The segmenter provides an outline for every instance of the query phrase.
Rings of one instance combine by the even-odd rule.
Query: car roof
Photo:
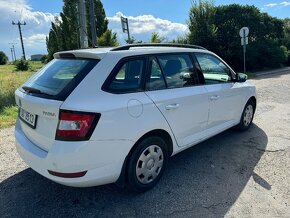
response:
[[[85,49],[74,50],[54,53],[54,58],[60,58],[64,57],[67,58],[72,57],[83,58],[98,59],[102,59],[105,55],[109,54],[118,54],[118,56],[127,56],[140,55],[149,54],[164,53],[187,52],[199,52],[201,51],[211,53],[204,48],[199,46],[186,45],[176,44],[149,44],[134,44],[130,45],[115,47],[105,47]]]

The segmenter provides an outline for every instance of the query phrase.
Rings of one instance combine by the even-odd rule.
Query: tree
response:
[[[142,40],[138,40],[133,37],[135,36],[130,36],[130,41],[127,39],[125,40],[127,44],[131,44],[142,43]]]
[[[94,9],[96,21],[96,33],[98,38],[100,38],[108,29],[108,19],[107,21],[105,10],[104,10],[102,2],[99,0],[95,0],[94,5]],[[91,33],[91,24],[89,14],[89,0],[86,0],[87,4],[86,3],[87,20],[88,34],[89,42],[89,46],[93,45],[92,44]]]
[[[4,52],[2,51],[0,51],[0,65],[4,65],[8,62],[8,58]]]
[[[102,46],[118,46],[119,44],[118,40],[117,39],[117,33],[116,33],[111,30],[107,30],[99,39],[99,45]]]
[[[151,35],[150,42],[153,43],[160,43],[164,41],[165,41],[165,37],[160,37],[160,36],[157,32],[153,32]]]
[[[279,64],[276,57],[281,57],[283,52],[280,48],[279,42],[283,35],[283,23],[278,19],[272,17],[265,13],[261,13],[255,6],[244,6],[236,4],[232,4],[230,5],[220,6],[216,7],[216,11],[213,17],[213,21],[217,28],[216,37],[217,42],[213,51],[215,52],[227,61],[234,69],[239,70],[243,69],[243,59],[241,41],[239,34],[239,30],[244,26],[248,26],[250,30],[249,39],[249,44],[247,47],[247,57],[246,61],[248,70],[279,66]],[[283,63],[282,59],[280,63]]]
[[[77,0],[64,0],[63,12],[59,14],[61,18],[60,20],[56,19],[54,23],[53,21],[46,41],[48,53],[47,59],[50,60],[52,59],[55,52],[68,50],[79,49],[79,34],[77,14]],[[108,41],[107,37],[105,41],[103,38],[101,44],[106,42],[111,43],[116,39],[116,34],[111,32],[111,34],[107,34],[108,26],[108,21],[104,10],[103,5],[100,0],[94,0],[95,6],[96,23],[96,27],[97,37],[101,37],[105,33],[106,33],[106,37],[110,36],[114,37],[109,40]],[[89,15],[89,0],[86,0],[87,16],[87,33],[89,41],[89,46],[92,46],[91,39],[91,29]],[[104,46],[111,46],[111,44],[108,44]]]
[[[190,9],[189,16],[188,26],[190,31],[188,36],[188,40],[190,44],[194,44],[206,47],[212,50],[215,47],[216,43],[216,36],[217,28],[213,21],[213,20],[216,10],[212,1],[204,0],[199,0],[199,2],[193,2],[193,3]]]
[[[172,43],[183,44],[191,44],[189,42],[188,35],[183,35],[185,36],[180,36],[175,39],[172,40]]]

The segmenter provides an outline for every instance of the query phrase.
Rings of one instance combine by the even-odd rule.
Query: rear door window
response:
[[[166,82],[167,88],[178,88],[192,86],[201,84],[199,82],[199,80],[198,75],[194,68],[191,60],[189,55],[185,54],[175,54],[173,55],[161,55],[157,57],[158,61],[159,62]]]
[[[100,60],[86,59],[54,59],[43,68],[37,73],[28,80],[22,87],[25,91],[30,93],[31,95],[35,95],[40,97],[53,99],[58,100],[64,100],[81,81],[93,68]]]

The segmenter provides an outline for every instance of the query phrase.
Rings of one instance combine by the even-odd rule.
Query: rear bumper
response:
[[[16,147],[19,154],[24,161],[35,171],[49,179],[64,185],[78,187],[85,187],[101,185],[116,182],[120,175],[123,163],[126,157],[134,143],[132,141],[124,140],[85,141],[83,142],[68,142],[56,141],[48,151],[43,150],[29,140],[24,134],[18,120],[15,129]],[[72,173],[84,171],[88,171],[83,177],[75,178],[65,178],[54,176],[48,173],[48,170],[63,173]]]

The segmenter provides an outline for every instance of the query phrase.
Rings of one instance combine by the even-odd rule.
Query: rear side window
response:
[[[39,96],[40,97],[48,98],[58,100],[65,100],[65,99],[81,81],[93,68],[100,60],[84,59],[54,59],[43,68],[26,82],[23,86],[23,90],[28,90],[30,94]]]
[[[121,65],[118,66],[116,71],[113,75],[113,77],[105,88],[107,90],[110,92],[117,93],[121,93],[136,92],[141,90],[142,88],[142,74],[144,66],[144,59],[131,59],[133,60],[128,60],[124,61]]]
[[[177,54],[175,55],[157,56],[159,62],[166,82],[167,88],[178,88],[197,85],[199,84],[198,73],[194,70],[192,62],[188,54]]]

